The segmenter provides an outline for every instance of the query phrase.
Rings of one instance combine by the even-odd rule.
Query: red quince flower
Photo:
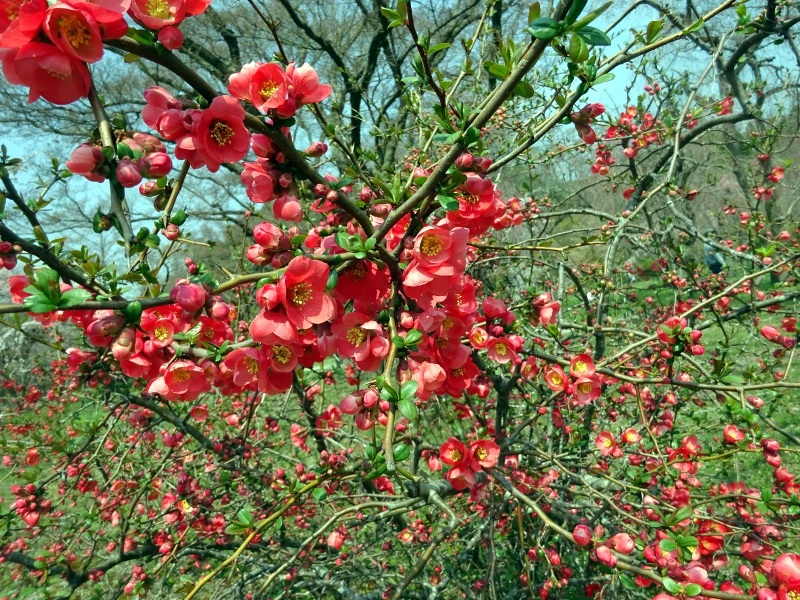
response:
[[[472,443],[470,446],[470,468],[477,472],[489,468],[494,467],[497,463],[500,453],[500,448],[493,440],[483,439]]]
[[[591,377],[595,374],[596,370],[593,360],[588,354],[578,354],[570,362],[570,375],[575,378],[586,377]]]
[[[0,0],[0,48],[18,48],[32,41],[40,31],[48,6],[46,0]]]
[[[465,468],[470,460],[470,456],[465,445],[455,437],[451,437],[440,446],[440,458],[443,463],[452,466],[460,465]]]
[[[54,104],[63,105],[70,104],[81,98],[88,97],[90,85],[89,73],[85,63],[63,52],[52,44],[37,42],[31,42],[18,49],[1,52],[4,74],[9,82],[16,85],[24,85],[30,88],[28,102],[32,103],[41,97]]]
[[[596,437],[595,444],[600,451],[601,455],[605,457],[609,456],[618,457],[622,456],[622,451],[619,447],[616,440],[613,435],[607,431],[603,431]]]
[[[98,23],[88,12],[64,2],[59,2],[48,8],[43,24],[43,29],[51,41],[64,53],[76,59],[86,63],[93,63],[99,61],[103,54],[103,48],[100,30]]]
[[[264,63],[251,73],[248,89],[249,100],[260,112],[265,113],[280,106],[285,102],[287,93],[287,77],[282,67],[276,63]]]
[[[309,104],[320,102],[328,97],[332,92],[332,87],[327,84],[320,84],[317,73],[308,63],[304,63],[301,67],[296,67],[294,62],[290,62],[286,70],[286,77],[288,84],[288,92],[290,97],[294,99],[298,107]]]
[[[185,4],[184,0],[132,0],[129,11],[129,14],[137,21],[149,29],[158,30],[164,27],[180,23],[186,17]]]
[[[566,375],[561,367],[557,365],[549,365],[543,370],[545,382],[552,391],[560,392],[564,390],[566,386],[567,379]]]
[[[300,329],[306,329],[315,324],[319,324],[329,321],[334,317],[336,309],[335,302],[325,291],[330,273],[329,267],[325,263],[303,256],[292,259],[278,284],[278,298],[285,308],[287,317],[291,324]]]
[[[230,96],[218,96],[212,102],[208,109],[204,110],[196,126],[195,139],[195,148],[211,172],[216,172],[221,163],[231,163],[238,162],[247,154],[250,144],[250,135],[244,124],[245,112],[238,100]]]

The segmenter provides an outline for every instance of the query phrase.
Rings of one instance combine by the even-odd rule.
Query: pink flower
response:
[[[248,198],[255,203],[271,202],[276,196],[276,189],[278,185],[279,171],[271,167],[272,163],[268,161],[259,159],[257,163],[247,162],[244,163],[244,170],[241,175],[242,182],[245,186]]]
[[[550,365],[543,370],[545,382],[551,390],[558,392],[563,391],[566,386],[566,376],[562,368],[557,365]]]
[[[325,84],[320,84],[317,74],[313,68],[305,62],[301,67],[297,68],[294,62],[290,62],[286,70],[286,78],[288,82],[288,93],[296,102],[298,107],[303,105],[321,102],[329,96],[332,92],[332,86]]]
[[[173,26],[169,25],[161,29],[158,34],[158,40],[166,49],[173,51],[180,49],[182,47],[184,40],[183,35],[179,29]]]
[[[439,451],[441,462],[451,466],[462,465],[466,466],[470,459],[466,446],[460,441],[454,437],[450,437],[447,441],[442,444]]]
[[[193,313],[198,311],[205,305],[208,295],[204,288],[200,284],[186,283],[179,283],[170,293],[171,300],[176,303],[184,310],[189,313]]]
[[[490,359],[500,364],[505,364],[509,362],[516,362],[517,357],[513,347],[506,338],[492,338],[487,345],[487,352]]]
[[[100,147],[91,143],[85,143],[75,148],[65,166],[74,174],[83,176],[91,181],[100,182],[105,181],[105,177],[98,172],[105,163],[105,157]]]
[[[170,156],[164,152],[153,152],[145,156],[138,161],[138,167],[143,177],[151,178],[155,179],[167,176],[172,169],[172,162]]]
[[[142,180],[142,175],[137,164],[133,162],[129,157],[123,157],[118,161],[116,168],[116,175],[118,183],[126,188],[136,187]]]
[[[617,444],[616,440],[613,435],[607,431],[603,431],[596,438],[595,443],[602,456],[607,457],[609,456],[618,457],[622,455],[622,451]]]
[[[273,213],[276,219],[293,222],[297,222],[301,221],[303,216],[302,207],[299,201],[295,196],[289,195],[282,195],[275,199],[273,206]]]
[[[572,533],[573,537],[576,544],[582,547],[589,545],[592,541],[592,532],[588,525],[580,524],[575,526]]]
[[[103,46],[99,27],[97,22],[86,12],[64,2],[59,2],[48,8],[43,25],[44,31],[50,39],[61,51],[75,59],[88,63],[98,62],[103,54]]]
[[[730,424],[725,426],[723,432],[723,439],[725,443],[735,444],[744,439],[745,433],[739,429],[736,425]]]
[[[287,87],[286,75],[281,66],[276,63],[266,63],[259,66],[251,75],[248,87],[249,100],[259,111],[265,113],[270,109],[276,109],[286,101]]]
[[[36,42],[31,42],[16,50],[2,51],[3,72],[10,83],[30,87],[28,102],[32,103],[41,97],[50,102],[60,105],[66,105],[88,96],[90,85],[89,73],[85,63],[63,52],[51,44]]]
[[[470,446],[470,468],[476,472],[485,469],[493,467],[497,464],[500,452],[500,448],[493,440],[483,439],[472,443]]]
[[[332,298],[325,293],[330,271],[329,267],[324,263],[301,255],[292,260],[278,283],[278,298],[285,308],[287,317],[292,324],[299,329],[305,329],[310,327],[314,324],[320,324],[331,320],[335,313],[335,303]]]
[[[157,30],[170,25],[174,25],[181,22],[185,18],[186,10],[185,12],[184,0],[161,0],[157,1],[149,0],[132,0],[129,13],[134,19],[150,29]]]
[[[208,109],[204,110],[196,127],[195,140],[195,146],[198,153],[210,171],[216,172],[221,163],[232,162],[237,162],[246,156],[250,144],[249,133],[244,124],[245,113],[240,103],[234,98],[230,96],[218,96],[212,102]]]
[[[0,5],[0,48],[18,48],[32,41],[40,31],[48,6],[46,0],[1,0]]]

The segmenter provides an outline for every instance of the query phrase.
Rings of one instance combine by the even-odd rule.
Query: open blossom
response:
[[[483,469],[494,467],[497,463],[500,453],[500,448],[493,440],[485,439],[473,442],[470,446],[470,467],[474,471],[480,471]]]
[[[439,451],[441,460],[444,464],[452,466],[468,464],[470,457],[466,447],[461,441],[451,436],[447,441],[442,444]]]
[[[553,301],[550,293],[546,292],[536,297],[532,304],[532,312],[530,318],[531,325],[540,325],[545,326],[556,323],[556,317],[560,310],[561,305],[558,301]]]
[[[99,25],[87,12],[65,2],[58,2],[48,9],[43,25],[46,34],[56,47],[69,56],[86,63],[93,63],[99,60],[103,54],[103,48]]]
[[[266,63],[258,67],[251,75],[248,87],[249,101],[261,112],[266,112],[270,109],[279,108],[286,100],[287,88],[286,75],[282,67],[276,63]]]
[[[603,431],[596,437],[595,444],[600,451],[601,455],[605,457],[609,456],[618,457],[622,456],[622,451],[619,447],[616,440],[613,435],[607,431]]]
[[[90,85],[89,73],[85,63],[63,52],[52,44],[38,42],[31,42],[18,49],[0,51],[4,73],[9,83],[30,87],[28,102],[31,103],[41,98],[58,105],[66,105],[88,96]]]
[[[335,313],[335,301],[325,292],[330,272],[329,267],[325,263],[303,256],[292,259],[277,286],[278,298],[285,308],[288,320],[299,329],[306,329],[315,324],[320,324],[331,320]]]
[[[771,578],[779,585],[778,590],[778,600],[795,600],[800,594],[800,555],[792,553],[786,553],[780,555],[773,564],[770,574]]]
[[[558,392],[562,391],[566,388],[567,379],[566,375],[561,367],[557,365],[548,365],[543,371],[545,382],[551,390]]]
[[[288,84],[288,92],[290,97],[294,99],[298,107],[309,104],[321,102],[327,98],[332,92],[332,87],[327,84],[320,84],[317,73],[308,63],[304,63],[301,67],[296,67],[295,62],[290,62],[286,70],[286,77]]]
[[[210,171],[216,172],[221,163],[239,162],[247,153],[250,145],[250,135],[244,124],[245,112],[238,100],[230,96],[218,96],[212,102],[208,109],[204,110],[196,126],[195,143],[196,149]]]
[[[211,390],[211,385],[206,376],[206,371],[195,363],[187,360],[176,360],[167,366],[162,376],[150,381],[146,389],[147,393],[158,394],[169,401],[184,401],[188,402],[194,400],[201,394]]]

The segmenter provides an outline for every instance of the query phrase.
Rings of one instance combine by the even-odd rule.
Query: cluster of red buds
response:
[[[52,504],[50,500],[40,498],[38,494],[38,487],[34,484],[30,483],[23,487],[17,485],[11,486],[11,491],[17,498],[14,504],[15,510],[29,527],[33,527],[37,525],[42,514],[49,511]]]
[[[11,271],[17,265],[17,254],[22,252],[22,247],[14,245],[10,242],[6,241],[0,241],[0,267]]]

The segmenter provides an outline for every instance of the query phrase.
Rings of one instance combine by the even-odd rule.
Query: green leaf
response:
[[[546,17],[540,17],[532,22],[527,30],[534,38],[542,40],[550,40],[561,34],[561,23],[554,19]]]
[[[586,61],[589,56],[589,49],[587,43],[578,34],[573,34],[570,41],[569,50],[569,58],[576,63],[581,63]]]
[[[330,272],[326,287],[327,290],[333,290],[336,286],[338,282],[338,278],[339,274],[336,269],[331,269]]]
[[[366,251],[370,251],[374,247],[376,243],[376,239],[374,238],[369,238],[365,241],[364,246],[364,250]]]
[[[464,139],[467,145],[472,145],[477,142],[480,138],[481,134],[479,129],[475,127],[469,127],[466,131],[464,135]]]
[[[43,294],[39,292],[25,298],[23,303],[27,310],[34,313],[39,314],[50,312],[57,309],[57,306],[53,304],[53,302]]]
[[[400,400],[412,400],[419,387],[417,382],[413,380],[409,380],[402,385],[400,392]]]
[[[405,345],[414,345],[418,343],[422,338],[422,332],[415,329],[411,329],[407,334],[405,340]]]
[[[684,591],[686,595],[691,596],[696,596],[700,594],[703,590],[703,589],[699,584],[691,583],[684,586]]]
[[[595,85],[603,83],[614,80],[615,78],[615,74],[613,73],[607,73],[593,80],[592,84]]]
[[[452,196],[445,194],[440,194],[438,198],[441,206],[447,211],[455,211],[459,209],[459,204],[456,198]]]
[[[611,42],[610,38],[601,30],[591,26],[587,26],[574,32],[583,39],[588,44],[594,46],[609,46]]]
[[[233,522],[228,525],[225,530],[225,533],[229,535],[238,535],[242,534],[246,532],[247,528],[242,526],[236,522]]]
[[[648,23],[645,36],[645,40],[649,43],[653,41],[656,37],[660,31],[663,25],[660,20],[655,20]]]
[[[686,519],[691,517],[693,514],[693,509],[689,506],[682,506],[670,519],[670,524],[676,524]]]
[[[403,416],[410,421],[414,420],[417,415],[417,410],[415,402],[413,400],[405,399],[401,399],[398,403],[398,409]]]
[[[674,551],[678,549],[678,545],[673,539],[669,538],[665,538],[660,541],[659,546],[661,550],[668,553]]]
[[[312,492],[312,496],[315,500],[320,501],[324,500],[327,496],[327,493],[325,489],[320,487],[316,487]]]
[[[681,535],[676,538],[677,545],[683,548],[689,548],[696,547],[700,544],[696,537],[688,535]]]
[[[531,99],[534,95],[534,89],[532,85],[524,81],[520,81],[514,88],[512,92],[513,95],[526,99]]]
[[[88,290],[77,288],[66,291],[63,293],[60,301],[57,306],[62,309],[69,308],[87,301],[87,300],[91,299],[92,295]]]
[[[237,520],[248,528],[254,526],[254,520],[250,511],[245,508],[243,508],[237,512]]]
[[[444,50],[450,47],[452,45],[449,43],[440,43],[431,47],[428,51],[428,56],[431,56],[436,53]]]
[[[685,34],[691,33],[701,30],[705,25],[705,21],[702,19],[700,19],[694,23],[688,28],[682,31]]]
[[[529,6],[528,17],[528,21],[529,25],[539,18],[541,14],[541,8],[539,2],[535,2]]]
[[[618,577],[619,577],[620,582],[625,589],[630,590],[635,590],[637,587],[635,583],[631,577],[624,573],[619,573]]]
[[[59,277],[58,273],[54,270],[46,267],[44,267],[37,270],[34,277],[35,284],[38,289],[47,295],[52,287],[58,287]]]
[[[485,61],[484,66],[489,74],[499,79],[504,79],[510,74],[510,70],[507,66],[494,62],[490,61]]]
[[[576,22],[578,18],[583,11],[588,1],[589,0],[574,0],[564,20],[570,25]]]
[[[402,461],[407,459],[410,455],[410,448],[407,444],[401,443],[394,448],[393,453],[396,462]]]
[[[679,593],[681,586],[673,579],[669,577],[664,577],[662,580],[662,584],[669,594],[675,594]]]
[[[178,226],[182,226],[185,222],[187,218],[187,213],[183,210],[179,210],[170,215],[170,223],[174,224]]]

